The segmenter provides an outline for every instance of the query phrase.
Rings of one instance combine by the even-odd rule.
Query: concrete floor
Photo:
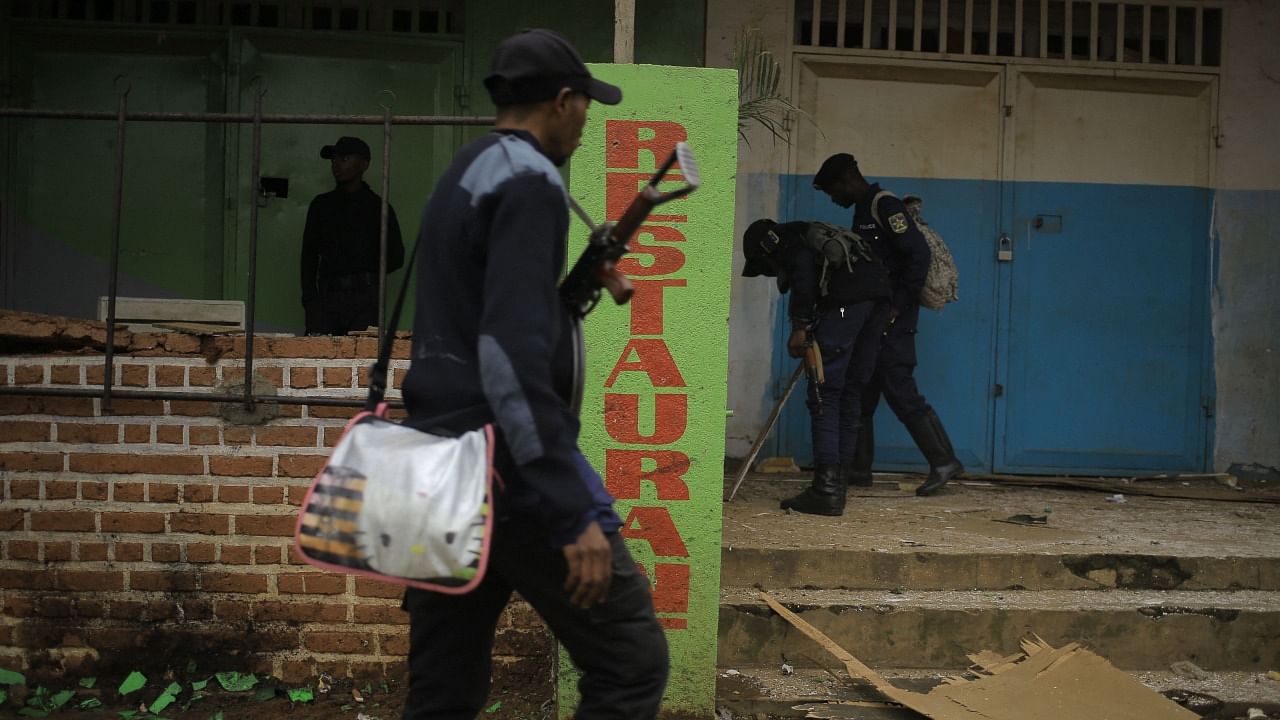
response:
[[[998,480],[959,482],[926,499],[913,495],[920,478],[878,474],[873,488],[851,490],[843,517],[791,514],[777,508],[780,499],[803,490],[808,476],[752,474],[724,513],[719,698],[734,717],[839,717],[891,720],[919,717],[886,704],[872,689],[847,679],[838,662],[791,630],[757,598],[758,589],[765,589],[894,682],[921,691],[966,667],[965,653],[988,649],[1007,653],[1022,633],[1034,630],[1053,643],[1080,641],[1159,692],[1181,700],[1206,718],[1244,717],[1251,706],[1280,718],[1280,682],[1267,674],[1280,660],[1280,504],[1147,497],[1082,490],[1001,485]],[[1171,664],[1185,659],[1200,663],[1206,674],[1196,679],[1170,671]],[[1226,489],[1214,479],[1162,482],[1167,487]],[[1045,516],[1046,524],[1030,526],[1009,521],[1016,515]],[[796,673],[783,674],[784,658]]]

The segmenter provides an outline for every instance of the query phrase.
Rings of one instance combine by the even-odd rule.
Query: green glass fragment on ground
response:
[[[275,698],[276,692],[274,687],[265,685],[258,687],[255,693],[255,701],[260,702],[264,702]]]
[[[137,671],[133,671],[119,686],[118,692],[121,696],[125,696],[144,687],[147,681],[146,677]]]
[[[222,711],[218,711],[210,717],[210,720],[224,720],[224,716]]]
[[[172,682],[165,690],[166,693],[176,696],[180,694],[183,688],[181,684],[176,682]]]
[[[486,709],[484,713],[491,714],[497,712],[501,709],[502,705],[502,701],[497,701]]]
[[[246,691],[254,687],[258,682],[258,678],[252,674],[243,674],[233,671],[215,673],[215,678],[221,687],[228,692],[239,692]]]
[[[79,680],[79,686],[86,689],[92,689],[96,683],[96,677],[87,677]]]
[[[24,707],[18,713],[20,716],[42,718],[48,716],[48,711],[31,707]]]
[[[52,709],[59,709],[66,705],[74,696],[75,691],[71,690],[64,690],[52,696],[50,703]]]
[[[8,694],[7,690],[0,690],[0,707],[6,702],[8,698]]]
[[[126,711],[118,711],[117,714],[120,717],[128,720],[136,716],[138,712],[131,710]]]
[[[291,702],[312,702],[314,699],[314,694],[310,688],[298,688],[294,689],[290,689],[288,692]]]
[[[209,683],[209,679],[203,679],[205,680],[195,681],[192,683],[192,687],[193,691],[201,691],[205,689]]]
[[[102,707],[102,702],[97,698],[93,698],[91,697],[81,701],[77,706],[80,709],[85,710],[96,709]]]
[[[154,700],[148,709],[150,713],[157,714],[172,704],[177,699],[174,695],[166,691]]]
[[[23,674],[5,669],[0,668],[0,685],[24,685],[26,681]]]

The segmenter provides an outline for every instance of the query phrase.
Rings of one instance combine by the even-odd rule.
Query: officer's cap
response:
[[[742,273],[743,277],[770,276],[776,276],[777,272],[775,264],[769,257],[776,248],[780,240],[775,230],[777,224],[773,219],[761,219],[752,223],[743,234],[743,253],[746,260]]]
[[[832,182],[842,178],[847,171],[858,168],[856,159],[850,153],[838,153],[827,158],[823,163],[814,177],[813,186],[820,190],[828,187]]]
[[[490,71],[484,82],[494,103],[499,107],[537,102],[553,99],[563,87],[585,93],[592,99],[607,105],[617,105],[622,99],[622,91],[617,87],[594,78],[573,46],[560,34],[544,29],[530,29],[509,37],[500,43],[494,54]]]
[[[338,139],[335,144],[322,146],[319,156],[324,159],[330,159],[343,156],[356,155],[368,161],[371,157],[370,148],[364,141],[358,138],[349,136],[343,136]]]

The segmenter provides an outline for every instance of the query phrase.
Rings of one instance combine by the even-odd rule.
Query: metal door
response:
[[[385,102],[396,115],[456,114],[454,92],[458,82],[458,47],[454,43],[343,36],[341,43],[286,33],[255,33],[232,38],[240,64],[236,99],[240,112],[252,112],[255,92],[264,87],[263,108],[265,113],[296,113],[380,115]],[[370,145],[373,157],[364,179],[375,193],[381,194],[383,131],[382,125],[315,125],[265,125],[262,131],[261,176],[289,179],[289,197],[267,199],[259,212],[257,275],[258,328],[292,331],[302,330],[299,258],[307,210],[313,197],[334,188],[328,160],[319,158],[319,149],[344,135],[360,137]],[[449,161],[460,131],[452,127],[396,126],[392,128],[390,202],[397,213],[407,253],[416,239],[421,211],[435,179]],[[230,162],[236,167],[228,194],[241,199],[227,225],[235,233],[228,243],[227,296],[244,297],[247,288],[250,184],[252,127],[243,125]],[[388,276],[388,295],[393,303],[404,270]],[[411,328],[413,307],[409,301],[400,325]]]
[[[900,61],[797,55],[796,98],[811,121],[798,121],[791,174],[782,177],[780,214],[783,219],[817,219],[848,226],[853,216],[811,186],[813,174],[826,156],[839,152],[854,153],[865,176],[899,195],[916,194],[924,199],[924,214],[947,241],[961,273],[960,300],[939,313],[922,310],[918,342],[920,388],[945,421],[964,464],[976,470],[990,468],[992,423],[990,391],[994,378],[996,271],[991,245],[998,232],[1003,69],[1000,65]],[[905,430],[882,402],[876,418],[877,468],[920,468],[924,461]],[[778,454],[792,455],[804,465],[811,457],[808,415],[799,396],[787,406],[777,434]],[[786,379],[795,362],[785,357],[787,321],[784,297],[778,313],[775,376]]]
[[[1012,258],[999,269],[1003,291],[996,408],[995,465],[1000,471],[1120,474],[1158,470],[1199,470],[1205,467],[1208,399],[1210,151],[1214,85],[1212,79],[1030,70],[1011,72],[1011,162],[1005,230],[1011,242]]]
[[[107,294],[115,185],[116,123],[102,120],[16,119],[9,121],[9,175],[5,236],[7,247],[2,301],[6,307],[79,317],[96,317],[98,296]],[[222,127],[197,123],[129,122],[126,129],[124,191],[121,219],[120,294],[159,297],[218,298],[221,292],[221,235]],[[225,46],[219,34],[173,31],[167,35],[163,54],[157,53],[155,33],[120,31],[103,38],[96,29],[27,28],[13,36],[14,77],[30,80],[14,88],[12,105],[47,109],[117,111],[119,94],[127,90],[129,111],[200,112],[221,111]]]

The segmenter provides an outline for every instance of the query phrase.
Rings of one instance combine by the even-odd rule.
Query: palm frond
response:
[[[733,61],[739,76],[739,103],[738,124],[740,136],[746,141],[746,128],[753,123],[757,123],[768,131],[776,141],[790,143],[788,116],[792,114],[804,114],[788,98],[779,93],[782,77],[782,65],[766,47],[763,36],[758,28],[744,28],[735,46]]]

